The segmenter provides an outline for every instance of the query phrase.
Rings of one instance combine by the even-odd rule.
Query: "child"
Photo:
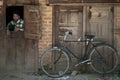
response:
[[[24,31],[24,25],[23,27],[24,22],[20,17],[20,15],[16,12],[14,12],[13,15],[13,20],[8,23],[7,28],[7,34],[8,36],[12,34],[11,33],[12,31],[16,32],[20,31]]]

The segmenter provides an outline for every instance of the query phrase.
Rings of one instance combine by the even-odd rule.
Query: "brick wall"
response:
[[[50,6],[46,6],[46,0],[39,0],[39,1],[41,5],[41,13],[42,23],[41,21],[42,25],[42,37],[39,41],[39,46],[40,52],[41,52],[48,47],[52,45],[52,7]]]

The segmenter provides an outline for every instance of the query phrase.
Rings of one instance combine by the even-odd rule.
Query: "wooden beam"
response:
[[[101,5],[106,6],[114,5],[112,6],[119,6],[120,4],[120,3],[50,3],[48,4],[52,6],[56,5],[60,5],[63,6],[61,5],[65,6],[64,5],[68,6],[66,5],[70,6],[70,5],[83,6],[85,5],[92,6],[90,5],[95,6]]]

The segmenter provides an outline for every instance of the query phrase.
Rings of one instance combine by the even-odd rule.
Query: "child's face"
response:
[[[13,18],[16,22],[20,17],[20,16],[16,14],[13,14]]]

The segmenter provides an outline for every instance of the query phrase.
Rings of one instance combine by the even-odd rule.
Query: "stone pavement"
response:
[[[120,80],[120,78],[118,76],[114,75],[107,75],[103,77],[102,75],[94,74],[85,74],[71,75],[64,76],[60,78],[51,78],[44,75],[40,76],[41,75],[37,75],[30,73],[15,72],[0,72],[0,80]]]

